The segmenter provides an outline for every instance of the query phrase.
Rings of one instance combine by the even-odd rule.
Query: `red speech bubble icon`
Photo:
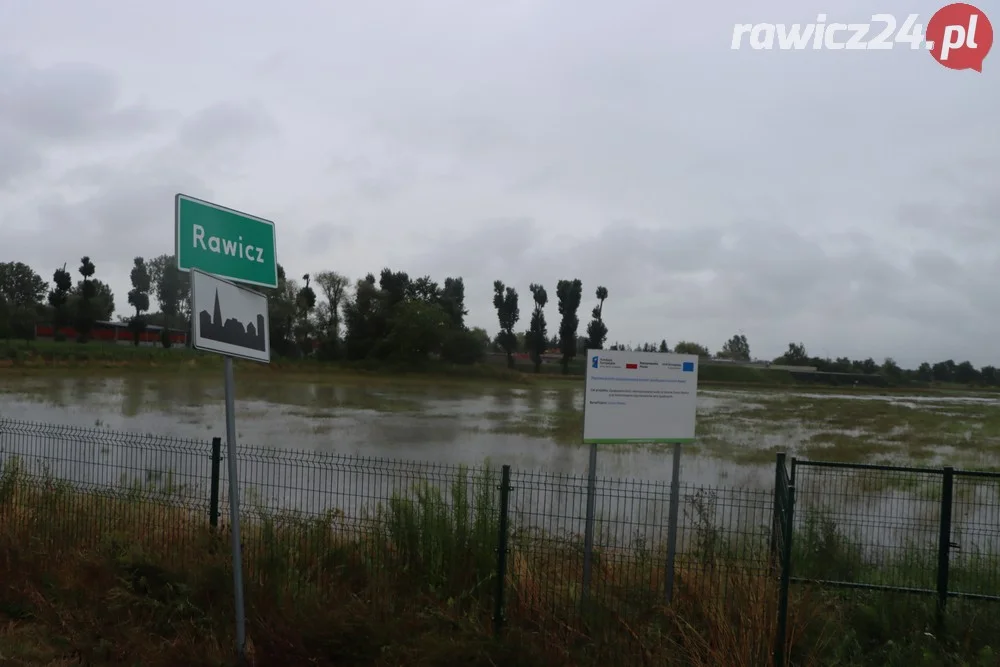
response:
[[[934,59],[945,67],[956,70],[972,69],[981,73],[983,61],[991,49],[993,42],[993,28],[986,14],[973,5],[962,3],[953,3],[939,9],[931,18],[927,26],[925,40],[933,45],[930,52]]]

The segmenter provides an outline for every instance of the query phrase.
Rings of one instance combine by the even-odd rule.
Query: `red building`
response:
[[[134,345],[134,335],[128,328],[128,324],[123,322],[100,321],[95,323],[90,333],[90,339],[94,341]],[[149,346],[156,346],[161,344],[161,335],[164,327],[149,325],[140,336],[140,345]],[[55,338],[55,326],[45,323],[35,325],[35,338],[42,340],[51,340]],[[182,347],[187,345],[187,331],[179,329],[169,329],[169,337],[173,346]],[[79,334],[74,327],[60,327],[59,332],[68,340],[75,340]]]

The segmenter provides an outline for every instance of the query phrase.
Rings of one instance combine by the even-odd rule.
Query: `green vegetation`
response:
[[[809,512],[799,509],[797,513],[805,515],[802,527],[797,530],[793,543],[794,576],[806,579],[849,582],[868,585],[900,587],[936,591],[937,551],[935,544],[904,544],[900,549],[888,549],[883,553],[865,555],[859,545],[865,542],[860,535],[845,535],[845,530],[837,525],[826,511]],[[972,548],[967,554],[957,550],[950,556],[949,577],[949,589],[953,590],[1000,597],[1000,553],[983,553]],[[1000,599],[995,610],[1000,617]],[[877,556],[877,567],[873,564]],[[877,491],[869,489],[865,493]]]
[[[609,336],[604,308],[609,291],[601,285],[594,292],[597,302],[584,336],[578,329],[583,286],[579,279],[558,280],[555,291],[561,318],[557,334],[549,336],[544,309],[549,300],[545,286],[533,282],[529,286],[534,303],[527,332],[515,331],[520,318],[517,289],[496,280],[492,297],[500,331],[492,338],[485,330],[466,325],[465,288],[462,277],[447,277],[441,285],[427,276],[413,278],[405,272],[384,268],[377,277],[371,272],[351,287],[348,278],[333,271],[302,275],[302,283],[288,276],[279,264],[279,286],[263,290],[269,301],[269,328],[273,355],[279,358],[399,367],[423,366],[435,358],[452,365],[476,365],[492,354],[501,355],[513,369],[516,352],[528,353],[533,373],[540,374],[559,363],[563,375],[582,374],[583,365],[577,356],[587,349],[603,349]],[[0,339],[32,340],[37,323],[53,324],[85,343],[97,322],[110,319],[115,309],[114,294],[95,276],[97,268],[85,255],[78,270],[83,279],[74,286],[65,265],[52,273],[53,288],[32,268],[20,262],[0,262]],[[773,362],[803,370],[768,371],[761,367],[732,366],[705,371],[704,381],[781,385],[795,383],[896,386],[927,386],[937,383],[1000,388],[1000,375],[992,365],[977,369],[968,361],[925,362],[913,370],[902,369],[891,357],[882,361],[810,357],[802,343],[790,343],[787,351]],[[190,322],[189,277],[177,271],[173,256],[164,254],[148,260],[135,257],[128,303],[135,310],[128,323],[137,336],[149,325],[186,328]],[[737,334],[725,341],[714,360],[745,364],[753,358],[746,335]],[[679,341],[674,351],[702,356],[707,368],[711,355],[708,346],[690,341]],[[611,349],[670,352],[665,338],[658,343],[612,344]],[[150,313],[151,297],[155,295],[160,311]],[[164,334],[162,344],[169,348],[170,338]]]
[[[493,631],[498,510],[495,473],[487,469],[472,476],[458,472],[444,489],[420,484],[393,497],[367,515],[303,517],[251,508],[243,529],[250,657],[256,665],[578,666],[632,664],[701,667],[769,665],[777,618],[777,580],[764,569],[764,532],[749,546],[744,535],[738,548],[712,519],[711,504],[692,502],[694,539],[679,564],[674,604],[662,606],[663,556],[661,547],[634,542],[631,548],[596,551],[592,604],[580,615],[579,584],[582,568],[579,537],[560,537],[512,525],[507,569],[505,627],[498,637]],[[233,624],[227,531],[211,532],[205,517],[172,503],[171,489],[132,485],[95,494],[80,493],[50,479],[32,482],[10,461],[0,477],[0,568],[6,584],[0,592],[0,655],[11,665],[232,665]],[[794,666],[983,667],[996,664],[1000,616],[988,603],[949,602],[944,628],[935,623],[933,600],[853,591],[831,591],[795,584],[790,601],[789,656]],[[911,568],[920,561],[904,552],[874,570],[830,523],[808,522],[797,538],[793,572],[816,577],[845,576],[864,581],[905,561]],[[991,591],[991,570],[970,567],[960,578],[964,590]]]
[[[991,401],[949,401],[951,394],[926,395],[917,403],[886,389],[881,396],[870,392],[846,396],[811,390],[807,395],[785,389],[734,391],[707,389],[702,395],[715,404],[698,412],[696,451],[740,464],[759,465],[772,463],[777,452],[818,460],[850,462],[940,465],[938,457],[959,468],[980,469],[997,465],[996,452],[1000,450],[1000,410]],[[563,444],[579,442],[583,417],[577,401],[579,393],[553,382],[547,386],[555,404],[543,406],[542,396],[527,400],[529,410],[489,412],[483,415],[489,426],[482,427],[493,432],[550,438]]]
[[[51,366],[61,367],[78,365],[117,368],[135,365],[150,365],[185,368],[206,366],[213,368],[222,364],[217,355],[204,354],[192,349],[167,349],[147,346],[137,347],[94,342],[69,344],[40,340],[36,341],[0,340],[0,367],[9,366],[36,368]],[[320,374],[347,370],[385,373],[414,372],[509,380],[513,377],[534,372],[531,363],[512,360],[513,375],[502,372],[502,358],[493,363],[489,360],[474,365],[454,363],[443,360],[396,360],[323,361],[313,358],[291,358],[275,357],[270,370],[290,370]],[[773,371],[743,367],[705,365],[700,367],[699,381],[707,383],[770,385],[788,386],[796,384],[791,374],[780,370]],[[585,366],[581,361],[567,363],[568,379],[582,380]],[[552,379],[562,376],[556,365],[548,372],[543,364],[541,376]],[[245,368],[263,369],[260,364],[246,362]]]
[[[132,287],[128,294],[128,303],[135,309],[135,313],[128,321],[128,328],[132,333],[135,346],[139,346],[141,334],[146,330],[147,322],[144,314],[148,312],[150,305],[149,292],[151,288],[151,277],[145,261],[143,257],[135,257],[130,275]]]
[[[922,396],[923,400],[908,400],[886,390],[881,397],[869,393],[856,396],[842,396],[817,393],[801,394],[782,391],[759,391],[749,396],[735,395],[719,409],[699,414],[698,429],[699,442],[717,456],[761,463],[772,461],[776,450],[786,451],[795,456],[828,461],[931,465],[940,456],[956,467],[981,468],[1000,449],[1000,411],[992,401],[975,400],[967,394],[954,401],[948,394]],[[768,441],[776,445],[762,448],[758,444]],[[726,399],[723,392],[715,398]]]

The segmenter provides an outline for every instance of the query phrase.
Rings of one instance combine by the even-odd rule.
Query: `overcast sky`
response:
[[[1000,186],[1000,52],[986,58],[983,73],[947,70],[922,51],[732,51],[733,23],[813,21],[820,10],[845,24],[870,20],[870,1],[722,0],[693,9],[660,0],[379,1],[201,2],[0,0],[0,261],[23,260],[49,279],[55,268],[90,254],[124,314],[131,260],[173,251],[173,194],[183,192],[276,221],[279,260],[293,277],[330,268],[355,279],[386,266],[443,281],[450,274],[465,278],[469,323],[497,331],[490,286],[500,278],[521,293],[521,328],[528,328],[531,281],[544,283],[550,295],[549,331],[558,330],[555,284],[560,277],[584,280],[583,323],[598,285],[608,286],[609,342],[694,339],[716,350],[734,332],[746,333],[755,357],[776,357],[793,339],[820,356],[893,357],[905,365],[946,358],[1000,364]],[[938,3],[881,0],[874,11],[930,18]]]

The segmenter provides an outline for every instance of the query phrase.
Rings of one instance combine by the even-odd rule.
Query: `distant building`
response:
[[[90,333],[90,339],[96,342],[102,342],[134,345],[134,335],[128,328],[128,322],[97,321]],[[156,346],[161,345],[161,337],[164,327],[149,325],[140,335],[140,346]],[[35,338],[41,340],[54,340],[56,332],[55,327],[49,323],[35,323]],[[168,329],[171,344],[176,347],[183,347],[187,345],[187,331],[180,329]],[[67,326],[58,329],[66,340],[75,340],[79,334],[75,328]]]

